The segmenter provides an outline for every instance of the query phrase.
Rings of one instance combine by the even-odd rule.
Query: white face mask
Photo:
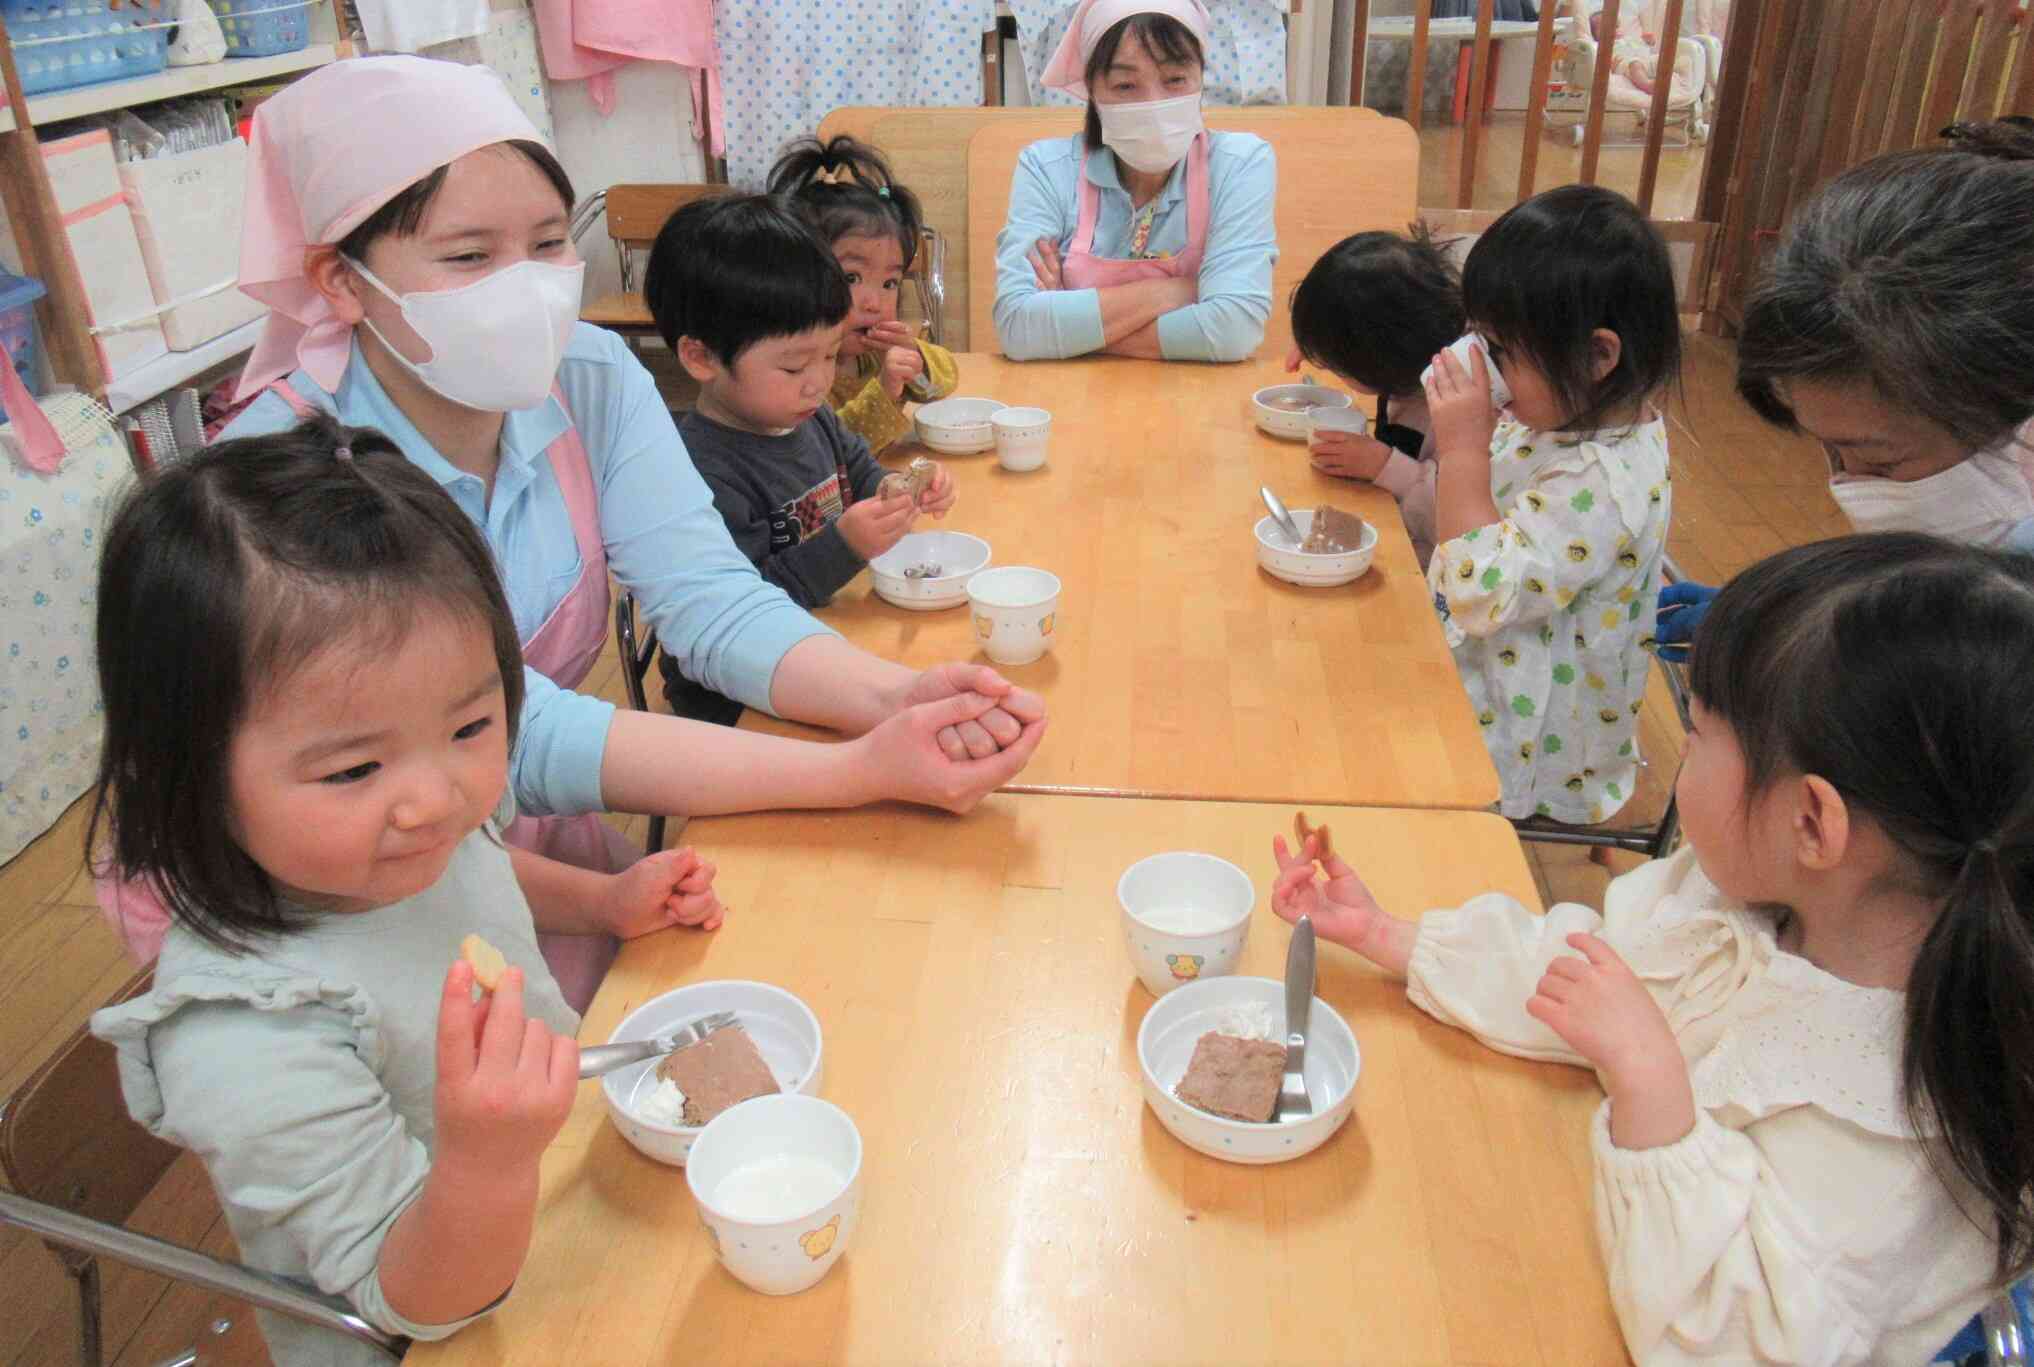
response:
[[[1103,143],[1131,168],[1149,174],[1167,171],[1183,157],[1204,126],[1200,92],[1189,95],[1149,102],[1095,106],[1100,122]]]
[[[431,359],[419,363],[404,357],[368,319],[362,321],[390,353],[426,386],[451,402],[480,411],[507,412],[535,407],[549,395],[581,305],[584,262],[567,267],[526,259],[464,287],[398,295],[359,263],[348,260],[355,272],[401,308],[404,321],[431,349]]]
[[[1993,545],[2003,539],[2017,523],[2034,517],[2034,495],[2017,459],[2002,452],[1986,450],[1935,474],[1909,483],[1877,477],[1838,474],[1830,480],[1831,495],[1857,532],[1898,530],[1930,533],[1977,545]]]

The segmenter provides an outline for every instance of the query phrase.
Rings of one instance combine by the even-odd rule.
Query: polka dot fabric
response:
[[[813,134],[823,117],[836,108],[861,105],[903,107],[969,106],[982,104],[981,35],[995,26],[994,0],[720,0],[715,6],[717,43],[721,52],[729,181],[738,186],[761,190],[768,170],[787,141]]]
[[[133,474],[126,448],[102,421],[89,439],[75,443],[54,475],[36,474],[0,454],[0,862],[9,858],[49,827],[92,781],[100,756],[103,706],[96,679],[95,624],[99,535],[109,516],[109,503]],[[42,400],[61,430],[69,428],[57,405],[87,403],[75,395]]]
[[[1208,105],[1283,104],[1286,99],[1286,40],[1282,8],[1272,0],[1208,0],[1213,23],[1204,86]],[[1075,105],[1080,102],[1061,92],[1044,90],[1037,81],[1064,35],[1075,7],[1074,0],[1012,0],[1011,8],[1019,30],[1019,44],[1032,101],[1039,104]]]

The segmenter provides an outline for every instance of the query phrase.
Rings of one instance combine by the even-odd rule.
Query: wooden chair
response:
[[[1376,229],[1401,232],[1418,216],[1419,148],[1417,136],[1408,123],[1359,107],[1211,107],[1205,112],[1210,129],[1254,133],[1272,144],[1279,162],[1275,210],[1279,254],[1273,270],[1271,312],[1258,355],[1282,357],[1291,345],[1289,301],[1293,289],[1326,250],[1349,234]],[[1010,187],[1019,153],[1037,139],[1069,135],[1081,125],[1079,110],[1033,111],[979,128],[971,137],[968,155],[969,336],[976,351],[996,348],[993,320],[996,239],[1007,217]]]
[[[632,707],[640,711],[648,711],[645,677],[656,655],[658,645],[654,631],[638,629],[635,598],[632,593],[624,591],[618,595],[615,610],[617,643],[625,688]],[[666,836],[666,816],[658,814],[650,817],[645,845],[645,856],[656,854],[663,849]]]
[[[598,297],[582,306],[581,320],[629,336],[655,336],[656,328],[636,277],[636,252],[648,250],[666,221],[680,207],[695,200],[733,192],[735,187],[722,184],[667,183],[663,184],[618,184],[596,193],[577,207],[572,219],[572,236],[576,242],[604,209],[608,234],[617,254],[621,291]]]
[[[178,1281],[347,1334],[400,1360],[407,1341],[388,1336],[359,1318],[346,1302],[303,1285],[128,1230],[122,1227],[183,1151],[146,1133],[126,1112],[113,1047],[81,1029],[27,1080],[0,1111],[0,1162],[13,1191],[0,1191],[0,1225],[15,1225],[42,1238],[78,1285],[80,1360],[87,1367],[102,1367],[100,1255]],[[146,992],[152,971],[145,969],[113,996],[111,1006]]]

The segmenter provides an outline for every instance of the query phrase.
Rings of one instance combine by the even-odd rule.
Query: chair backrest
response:
[[[1418,213],[1419,153],[1418,137],[1409,125],[1364,107],[1209,107],[1206,121],[1213,130],[1254,133],[1272,144],[1279,162],[1275,209],[1279,256],[1273,270],[1272,307],[1259,355],[1282,356],[1291,343],[1289,300],[1293,289],[1322,254],[1347,235],[1367,230],[1403,231]],[[977,131],[970,144],[968,179],[969,335],[974,350],[997,349],[993,320],[996,238],[1007,216],[1010,187],[1018,155],[1031,141],[1070,134],[1079,127],[1080,111],[1033,112],[1027,117],[1000,122]]]
[[[0,1118],[0,1165],[13,1189],[23,1196],[110,1224],[123,1225],[180,1154],[179,1147],[153,1137],[128,1115],[120,1087],[114,1047],[81,1029],[27,1079],[8,1101]],[[122,1003],[147,991],[153,971],[144,969],[121,988],[107,1005]],[[78,1256],[58,1249],[68,1263]]]
[[[637,288],[632,252],[649,249],[664,224],[677,209],[696,200],[734,192],[735,187],[724,184],[694,183],[621,183],[610,186],[604,194],[607,231],[616,249],[624,290]]]

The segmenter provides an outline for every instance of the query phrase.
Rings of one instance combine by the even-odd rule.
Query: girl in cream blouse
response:
[[[1903,533],[1799,547],[1746,570],[1717,600],[1694,654],[1694,726],[1677,786],[1687,846],[1612,883],[1602,913],[1566,903],[1541,916],[1497,893],[1409,922],[1382,911],[1352,869],[1309,837],[1297,852],[1278,839],[1274,908],[1405,978],[1412,1003],[1505,1053],[1594,1068],[1608,1096],[1592,1127],[1596,1222],[1612,1300],[1636,1361],[1915,1363],[1929,1360],[2004,1281],[2028,1269],[2034,1238],[2034,934],[2034,732],[1996,722],[2034,709],[2034,561]]]

